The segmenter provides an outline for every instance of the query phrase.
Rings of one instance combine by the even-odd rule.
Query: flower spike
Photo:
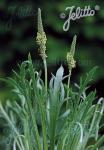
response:
[[[39,51],[40,55],[42,58],[43,59],[47,57],[46,52],[45,54],[46,50],[46,42],[47,40],[46,35],[44,31],[42,21],[41,14],[41,10],[42,9],[38,8],[38,30],[37,34],[36,41],[39,47]]]
[[[75,66],[76,62],[74,59],[75,50],[76,42],[76,37],[77,39],[76,35],[75,35],[72,42],[71,47],[71,48],[70,52],[67,53],[67,57],[68,69],[71,70],[74,68],[75,68],[76,64]]]
[[[46,42],[47,40],[46,35],[43,28],[42,19],[41,14],[41,10],[42,9],[38,8],[38,30],[37,34],[36,41],[39,47],[39,51],[40,55],[42,58],[44,64],[45,76],[45,84],[46,94],[47,92],[47,66],[46,57],[47,59],[46,50]]]
[[[67,60],[69,73],[68,82],[68,86],[67,95],[67,99],[68,99],[69,95],[69,92],[70,80],[73,67],[74,69],[76,65],[76,61],[74,59],[75,49],[76,43],[76,39],[77,39],[76,35],[75,35],[72,42],[71,47],[70,53],[69,51],[67,54]],[[66,110],[68,106],[68,100],[67,101],[66,106]]]

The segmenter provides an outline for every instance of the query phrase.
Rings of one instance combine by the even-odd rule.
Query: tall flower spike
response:
[[[47,66],[46,57],[47,59],[46,50],[46,42],[47,40],[46,35],[43,28],[42,19],[41,14],[41,10],[42,9],[38,8],[38,30],[36,40],[39,47],[39,52],[41,57],[42,57],[44,65],[45,75],[45,84],[46,94],[47,92]]]
[[[68,106],[69,89],[70,84],[70,80],[72,71],[73,67],[74,69],[76,65],[76,61],[74,59],[75,49],[76,43],[76,39],[77,39],[76,35],[75,35],[72,42],[71,47],[70,53],[69,51],[67,54],[67,60],[69,73],[68,82],[68,88],[67,93],[67,97],[66,110]]]
[[[41,10],[42,9],[38,8],[38,30],[37,34],[36,41],[39,46],[39,52],[42,58],[43,59],[47,57],[45,51],[46,53],[46,42],[47,40],[46,35],[44,31],[42,21],[41,14]]]
[[[47,98],[47,66],[46,57],[47,57],[45,52],[46,50],[46,42],[47,40],[46,35],[43,28],[41,14],[41,10],[39,7],[38,12],[38,29],[37,36],[36,41],[37,39],[37,43],[39,46],[39,52],[43,60],[45,75],[45,95]],[[48,150],[47,137],[45,125],[45,116],[44,118],[44,122],[43,120],[44,124],[42,124],[42,130],[43,136],[44,150]]]
[[[74,68],[75,68],[76,61],[74,59],[75,49],[76,43],[76,39],[77,39],[76,35],[75,35],[72,42],[71,47],[71,48],[70,52],[67,53],[67,57],[68,69],[71,70]]]

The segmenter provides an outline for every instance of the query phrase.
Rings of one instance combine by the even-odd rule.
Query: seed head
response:
[[[70,70],[72,70],[73,67],[74,69],[76,65],[76,61],[74,59],[72,54],[70,53],[72,52],[68,52],[67,54],[67,58],[68,68]]]
[[[47,57],[46,52],[45,54],[46,48],[46,42],[47,40],[46,35],[44,31],[42,21],[41,14],[41,10],[39,7],[38,12],[38,30],[37,34],[36,41],[39,46],[39,52],[41,56],[43,59]]]
[[[74,59],[75,50],[76,42],[76,35],[75,35],[72,42],[71,47],[71,48],[70,52],[67,53],[67,57],[68,69],[71,70],[74,68],[75,68],[76,64],[76,61]]]

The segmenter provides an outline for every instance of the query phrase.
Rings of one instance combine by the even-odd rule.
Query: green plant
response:
[[[38,15],[38,27],[37,42],[39,46],[39,51],[43,60],[45,71],[45,85],[39,74],[34,68],[30,54],[27,61],[25,61],[19,66],[20,72],[16,73],[14,70],[15,77],[14,79],[10,78],[5,81],[12,85],[14,94],[16,100],[11,102],[9,99],[4,106],[0,102],[0,118],[7,120],[7,129],[9,130],[10,136],[8,135],[10,142],[7,149],[20,150],[66,150],[94,150],[99,149],[102,145],[104,141],[104,136],[99,136],[100,122],[103,115],[104,107],[104,99],[100,98],[97,103],[93,103],[96,98],[96,93],[97,92],[93,91],[86,95],[87,88],[89,81],[90,83],[96,70],[96,67],[91,70],[87,75],[86,78],[81,78],[79,85],[75,84],[75,88],[73,90],[70,85],[69,87],[72,68],[76,67],[75,66],[74,56],[76,41],[76,35],[74,38],[72,44],[70,53],[68,53],[67,58],[68,65],[69,71],[69,75],[64,77],[64,68],[61,66],[57,71],[55,77],[53,74],[48,87],[47,86],[47,76],[46,53],[45,54],[46,46],[46,37],[43,28],[41,18],[41,12],[39,8]],[[68,85],[62,83],[65,78],[68,78]],[[93,141],[90,145],[89,142],[92,138],[94,142]]]

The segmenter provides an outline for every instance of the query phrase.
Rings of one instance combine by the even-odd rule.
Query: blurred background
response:
[[[77,65],[73,72],[72,78],[72,82],[78,82],[80,76],[82,76],[87,72],[94,66],[98,66],[99,67],[93,81],[90,89],[96,89],[98,97],[104,96],[104,51],[103,47],[104,41],[104,0],[86,0],[81,1],[79,0],[50,0],[52,1],[47,0],[41,1],[43,0],[21,0],[23,1],[15,0],[0,0],[0,77],[4,78],[13,76],[12,69],[18,71],[18,64],[27,59],[28,53],[30,52],[35,65],[38,70],[43,70],[42,66],[43,67],[41,59],[38,53],[36,42],[37,24],[37,10],[39,6],[42,11],[42,15],[44,27],[45,33],[46,31],[48,42],[47,40],[48,70],[48,75],[52,72],[54,73],[62,63],[65,69],[65,74],[68,73],[66,61],[66,55],[67,51],[69,51],[73,36],[76,34],[77,36],[77,42],[76,51],[75,58],[76,56]],[[88,5],[96,11],[94,16],[82,18],[78,20],[72,21],[69,29],[67,32],[63,31],[63,25],[66,19],[61,16],[65,11],[66,7],[74,6],[83,8]],[[7,85],[0,81],[0,100],[4,100],[8,98],[8,95],[10,95],[10,91]]]

